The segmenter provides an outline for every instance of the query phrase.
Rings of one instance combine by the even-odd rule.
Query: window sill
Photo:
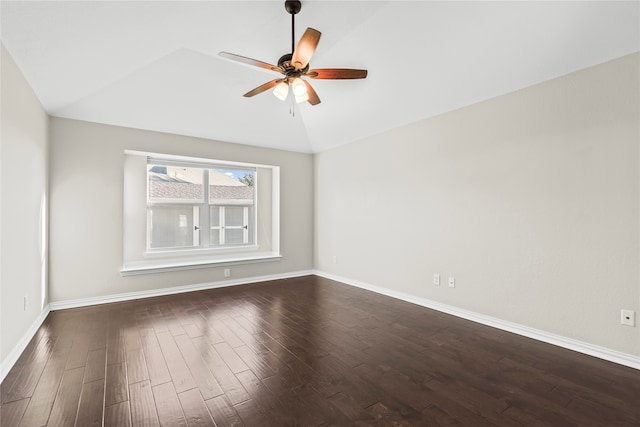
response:
[[[147,250],[144,254],[144,258],[167,258],[172,257],[176,258],[181,257],[195,257],[214,256],[218,257],[223,256],[232,256],[232,254],[245,253],[251,252],[258,253],[258,245],[245,245],[243,246],[234,246],[215,248],[205,248],[162,250]]]
[[[240,256],[228,257],[212,260],[182,260],[178,262],[170,262],[148,261],[132,263],[123,266],[120,272],[120,276],[126,276],[178,271],[226,266],[244,264],[267,262],[278,261],[282,259],[282,254],[269,253],[268,254],[252,255],[244,257]]]

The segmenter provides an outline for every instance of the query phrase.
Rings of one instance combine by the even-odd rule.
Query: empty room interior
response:
[[[495,2],[421,1],[266,1],[4,1],[0,3],[1,62],[0,229],[0,426],[8,426],[490,426],[639,426],[640,422],[640,1]]]

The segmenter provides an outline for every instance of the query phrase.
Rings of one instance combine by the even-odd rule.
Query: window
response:
[[[188,163],[176,163],[149,158],[147,164],[147,227],[148,249],[213,248],[221,248],[233,246],[250,245],[255,244],[256,192],[256,168],[241,168],[226,166],[200,165]]]
[[[133,151],[127,150],[124,154],[123,245],[123,275],[140,274],[208,267],[213,265],[276,261],[281,259],[279,240],[280,168],[275,166]]]

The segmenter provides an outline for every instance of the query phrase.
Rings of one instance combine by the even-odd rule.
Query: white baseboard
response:
[[[371,291],[411,303],[449,314],[472,321],[561,347],[640,370],[640,357],[606,348],[537,329],[466,310],[427,299],[377,286],[324,272],[315,270],[312,274],[332,280]]]
[[[14,365],[31,340],[50,312],[50,307],[47,305],[18,342],[0,365],[0,383],[4,380],[6,376]]]
[[[279,274],[260,276],[206,283],[150,290],[125,293],[96,297],[86,298],[66,301],[50,302],[49,306],[51,311],[117,302],[168,295],[203,290],[225,287],[248,284],[281,279],[285,279],[311,275],[314,273],[310,270]]]

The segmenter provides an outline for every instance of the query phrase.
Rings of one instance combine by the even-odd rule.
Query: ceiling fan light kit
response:
[[[297,103],[308,102],[312,105],[320,104],[320,99],[310,83],[302,78],[341,80],[346,79],[362,79],[367,77],[367,70],[359,69],[351,69],[333,68],[309,70],[309,62],[315,51],[320,39],[321,33],[313,28],[307,28],[297,45],[295,45],[295,15],[301,11],[301,1],[287,0],[285,4],[285,10],[292,16],[292,52],[281,56],[277,66],[253,59],[227,52],[219,52],[221,57],[283,74],[284,78],[275,79],[260,86],[244,94],[245,97],[251,97],[273,88],[273,94],[279,99],[283,101],[287,98],[290,86]]]
[[[307,90],[306,86],[302,80],[298,77],[294,78],[291,84],[292,90],[295,95],[298,96],[305,94],[306,94]]]
[[[282,81],[276,85],[274,91],[273,89],[273,94],[279,99],[283,101],[285,100],[288,94],[289,87],[287,83],[284,81]]]

